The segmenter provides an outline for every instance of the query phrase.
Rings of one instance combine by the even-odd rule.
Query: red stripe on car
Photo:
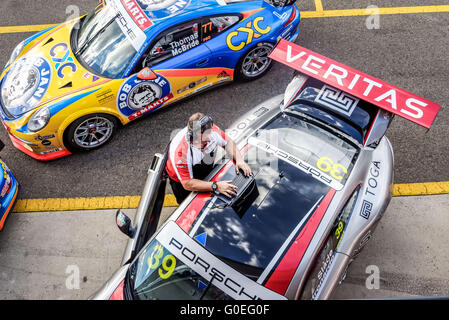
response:
[[[223,68],[208,68],[204,69],[172,69],[158,70],[157,73],[165,77],[193,77],[198,76],[217,75],[217,76],[224,72],[226,72],[231,78],[234,74],[234,70],[233,69]]]
[[[265,285],[265,287],[283,295],[287,289],[290,282],[303,257],[305,252],[315,233],[336,191],[332,188],[320,203],[320,204],[291,246]]]
[[[212,194],[210,193],[199,193],[191,202],[183,212],[176,222],[180,226],[184,232],[188,233],[190,230],[199,213],[204,207],[207,201],[211,198]],[[234,164],[233,161],[229,161],[210,181],[219,181],[221,178],[231,167]],[[242,154],[246,153],[248,149],[249,145],[248,144],[240,150]]]
[[[123,280],[113,293],[110,298],[109,300],[124,300],[124,280]]]

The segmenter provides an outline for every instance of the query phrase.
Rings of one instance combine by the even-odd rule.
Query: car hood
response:
[[[94,75],[89,72],[77,61],[71,48],[70,41],[71,31],[76,21],[71,21],[50,30],[24,48],[24,53],[17,58],[5,71],[1,80],[1,102],[6,113],[15,118],[40,106],[66,96],[98,85],[108,80]]]

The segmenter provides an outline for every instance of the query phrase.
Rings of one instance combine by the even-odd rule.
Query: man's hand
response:
[[[245,176],[248,177],[252,174],[250,167],[248,165],[245,161],[241,160],[241,161],[236,162],[235,169],[236,169],[236,173],[239,174],[239,170],[242,170]]]
[[[232,181],[228,180],[230,181],[221,181],[217,182],[217,191],[222,194],[229,198],[231,198],[237,194],[237,188],[236,186],[231,184]]]

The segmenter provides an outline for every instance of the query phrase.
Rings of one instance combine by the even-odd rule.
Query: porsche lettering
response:
[[[237,279],[233,279],[228,276],[223,272],[214,267],[208,262],[193,251],[184,245],[179,241],[175,238],[173,236],[169,242],[169,250],[172,252],[178,252],[185,258],[191,262],[195,265],[200,267],[207,274],[214,278],[214,280],[221,283],[239,296],[243,298],[243,296],[252,300],[262,300],[257,295],[253,295],[247,292],[249,290],[243,286]]]

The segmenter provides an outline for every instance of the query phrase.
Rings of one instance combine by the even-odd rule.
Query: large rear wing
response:
[[[429,129],[431,126],[441,106],[435,103],[430,101],[380,80],[307,49],[295,44],[282,39],[271,53],[270,58],[286,65],[306,75],[314,78],[360,99]]]

